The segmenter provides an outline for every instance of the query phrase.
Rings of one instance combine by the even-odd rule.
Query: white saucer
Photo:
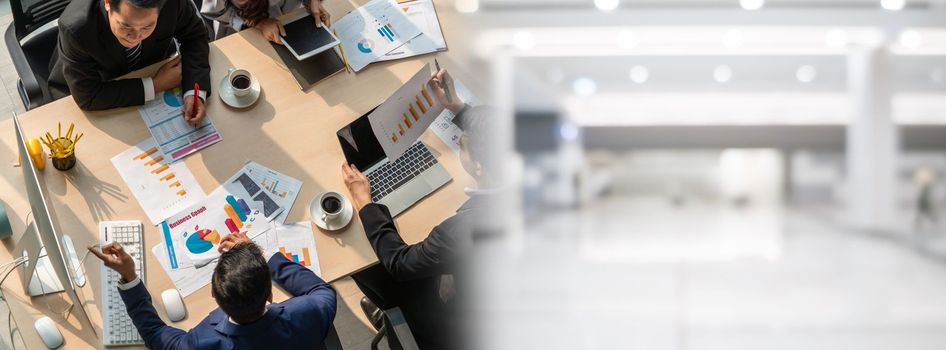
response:
[[[322,217],[322,212],[321,205],[319,202],[321,196],[316,196],[310,203],[309,213],[311,221],[315,223],[321,229],[329,231],[337,231],[347,226],[353,218],[354,210],[350,202],[346,199],[343,204],[342,214],[337,217],[323,222]]]
[[[259,83],[255,76],[251,77],[250,93],[246,96],[240,97],[235,96],[228,80],[228,76],[225,76],[219,83],[218,95],[223,102],[228,105],[235,108],[245,108],[254,104],[259,98],[261,94],[261,88]]]

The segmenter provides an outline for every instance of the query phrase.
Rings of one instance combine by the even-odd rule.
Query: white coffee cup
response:
[[[245,69],[231,68],[228,71],[227,79],[234,96],[241,97],[248,95],[251,91],[251,89],[253,78],[249,71]]]
[[[318,206],[318,210],[321,214],[321,220],[324,222],[329,222],[341,216],[346,205],[349,205],[347,199],[337,192],[324,192],[319,196],[317,201],[311,204]]]

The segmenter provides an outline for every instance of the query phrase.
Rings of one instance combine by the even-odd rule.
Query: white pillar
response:
[[[896,225],[896,176],[898,163],[899,143],[898,132],[892,118],[892,97],[889,72],[889,52],[883,47],[853,47],[848,56],[848,86],[852,107],[852,114],[847,129],[846,151],[847,197],[847,214],[848,224],[854,229],[879,230],[893,230]]]

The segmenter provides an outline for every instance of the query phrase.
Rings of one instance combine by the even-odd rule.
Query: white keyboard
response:
[[[145,344],[127,313],[125,305],[120,296],[118,288],[120,277],[118,273],[103,264],[101,268],[102,294],[102,303],[101,308],[103,323],[103,341],[105,346],[117,346]],[[143,244],[142,240],[143,228],[141,221],[112,221],[99,223],[100,242],[104,245],[113,241],[118,242],[123,248],[134,260],[137,274],[143,284],[145,280],[143,261]]]

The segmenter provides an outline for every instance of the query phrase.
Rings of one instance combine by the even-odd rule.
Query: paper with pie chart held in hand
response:
[[[365,5],[356,9],[335,22],[332,27],[338,37],[349,65],[353,71],[357,72],[414,38],[422,34],[421,30],[411,21],[400,7],[390,0],[372,0]]]
[[[220,255],[217,248],[222,240],[231,233],[244,232],[252,238],[269,229],[269,224],[259,204],[255,208],[252,199],[237,196],[220,187],[203,201],[191,206],[161,223],[164,245],[167,250],[168,264],[171,269],[187,268],[193,266],[201,267],[211,262]]]

